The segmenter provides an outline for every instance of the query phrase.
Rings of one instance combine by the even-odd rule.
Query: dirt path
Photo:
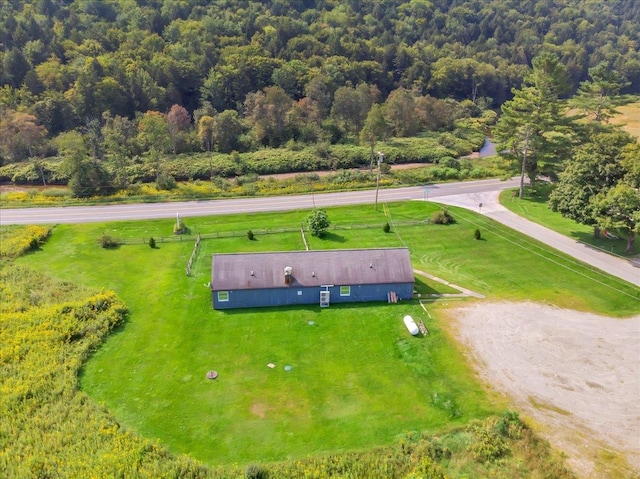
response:
[[[639,477],[640,471],[640,316],[627,319],[617,319],[532,303],[477,303],[450,310],[454,332],[468,349],[479,375],[496,389],[508,395],[522,414],[556,447],[567,455],[567,462],[580,478],[604,478]]]

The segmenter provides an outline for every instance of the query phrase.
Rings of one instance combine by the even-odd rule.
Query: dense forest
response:
[[[212,2],[201,0],[7,0],[0,9],[0,162],[7,163],[56,155],[81,141],[92,158],[118,163],[137,156],[200,151],[252,151],[264,146],[278,147],[290,142],[334,144],[350,137],[360,140],[383,122],[386,135],[411,136],[426,130],[452,129],[456,119],[501,106],[522,83],[535,57],[544,51],[555,54],[566,68],[569,86],[564,95],[571,95],[589,76],[589,69],[603,63],[627,79],[621,93],[640,93],[640,4],[632,0],[597,2],[587,0],[357,1],[238,1]],[[369,130],[364,128],[369,115]]]

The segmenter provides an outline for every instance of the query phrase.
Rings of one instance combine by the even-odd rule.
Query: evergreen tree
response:
[[[556,55],[545,53],[534,59],[533,68],[528,74],[523,87],[513,90],[514,98],[502,105],[502,113],[494,132],[500,154],[519,166],[521,178],[520,187],[520,197],[523,197],[524,177],[528,175],[532,187],[540,172],[554,173],[553,165],[568,155],[571,135],[570,120],[565,113],[565,108],[558,98],[568,90],[568,86],[566,70]]]
[[[619,72],[611,68],[607,62],[602,62],[594,67],[589,69],[589,75],[592,80],[582,82],[575,97],[572,99],[571,104],[575,107],[581,110],[593,121],[606,123],[616,112],[615,108],[621,105],[620,91],[627,86],[630,85]]]

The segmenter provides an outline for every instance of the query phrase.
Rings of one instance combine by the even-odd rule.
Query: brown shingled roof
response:
[[[414,282],[413,274],[408,248],[381,248],[379,249],[363,249],[277,252],[261,253],[213,254],[212,262],[212,290],[260,289],[285,287],[285,267],[292,267],[290,287],[309,287],[325,285],[349,285]]]

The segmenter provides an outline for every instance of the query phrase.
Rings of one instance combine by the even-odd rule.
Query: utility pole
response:
[[[377,165],[378,165],[377,171],[376,184],[375,207],[375,211],[377,211],[378,200],[379,186],[381,174],[381,164],[383,160],[384,155],[383,153],[379,151],[378,154],[378,161]]]
[[[528,125],[526,129],[525,136],[523,154],[523,158],[521,168],[521,172],[519,192],[519,199],[523,199],[524,191],[524,179],[526,171],[526,165],[527,159],[528,149],[530,134],[530,126]]]

